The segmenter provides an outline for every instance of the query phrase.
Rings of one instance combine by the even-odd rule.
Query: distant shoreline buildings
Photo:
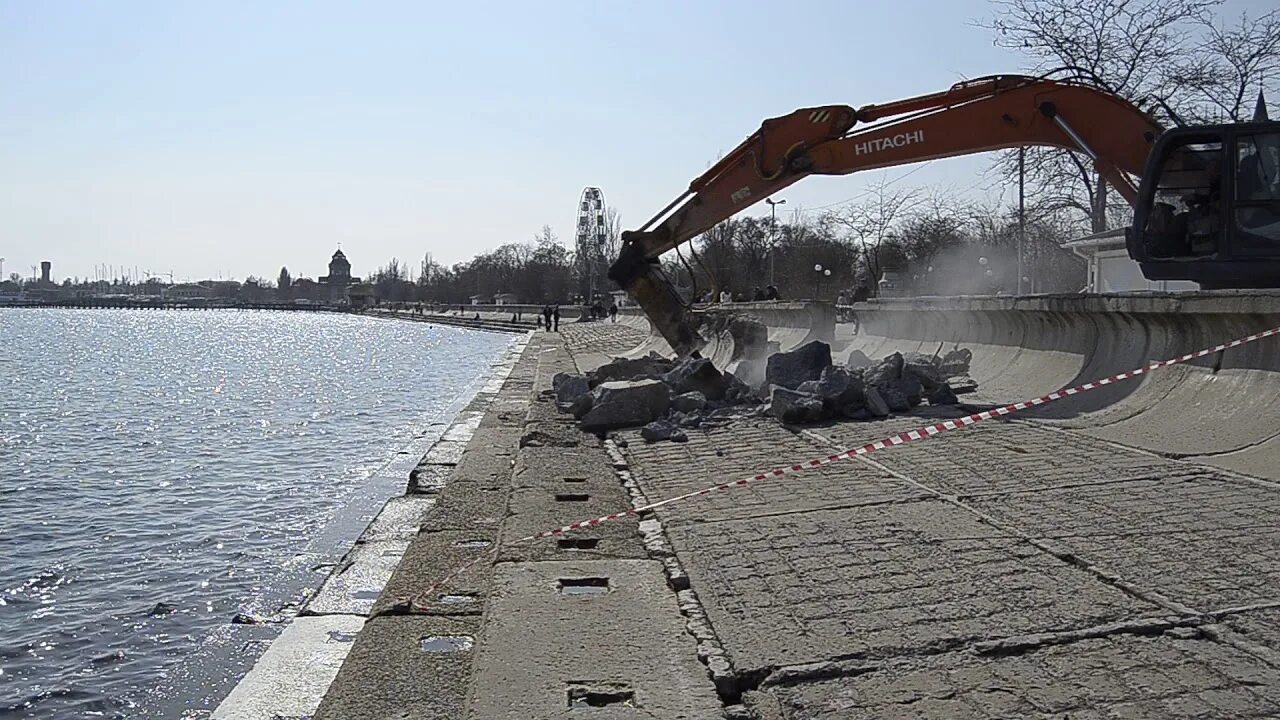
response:
[[[41,261],[39,278],[21,278],[15,273],[0,281],[0,304],[36,302],[63,302],[94,299],[111,299],[148,300],[196,304],[275,303],[289,304],[362,307],[373,304],[374,294],[372,286],[351,275],[351,263],[339,248],[331,257],[328,264],[328,274],[313,280],[301,276],[293,279],[284,271],[280,278],[288,280],[288,287],[275,286],[251,276],[244,281],[207,279],[195,282],[167,283],[152,275],[142,282],[125,279],[79,281],[68,278],[59,284],[52,280],[52,261]]]

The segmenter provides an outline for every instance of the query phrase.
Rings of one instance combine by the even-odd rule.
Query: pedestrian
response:
[[[561,316],[560,307],[558,303],[554,305],[552,317],[554,321],[554,331],[558,333],[558,328]]]
[[[545,304],[542,313],[545,321],[544,325],[549,333],[552,329],[552,310],[550,304]]]
[[[765,300],[776,301],[780,299],[779,293],[775,285],[768,285],[766,289]]]
[[[608,310],[611,322],[615,323],[617,322],[618,308],[617,303],[611,302]]]
[[[727,287],[721,291],[719,298],[719,302],[722,304],[726,304],[732,302],[732,295],[729,289]]]
[[[762,301],[766,299],[765,291],[759,286],[755,286],[753,290],[752,297],[752,301]]]

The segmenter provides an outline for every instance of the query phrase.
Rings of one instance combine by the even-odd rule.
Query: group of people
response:
[[[750,295],[740,292],[734,293],[728,288],[723,288],[717,297],[711,290],[704,293],[700,301],[704,303],[710,303],[717,302],[722,303],[756,301],[773,301],[780,300],[780,295],[777,288],[773,285],[763,287],[755,286]]]
[[[558,332],[559,321],[561,317],[560,307],[558,303],[555,304],[545,304],[542,310],[542,318],[539,326],[545,327],[548,332],[554,331]]]

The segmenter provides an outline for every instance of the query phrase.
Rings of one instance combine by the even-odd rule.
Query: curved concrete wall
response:
[[[927,298],[873,301],[855,307],[862,331],[851,340],[841,357],[856,349],[874,358],[896,351],[936,352],[965,346],[973,352],[972,375],[979,383],[978,401],[1005,403],[1025,399],[1219,344],[1280,324],[1280,295],[1248,292],[1175,295],[1043,296],[1024,298]],[[1280,425],[1280,339],[1268,338],[1241,347],[1068,398],[1034,411],[1035,417],[1173,457],[1204,456],[1216,464],[1270,477],[1280,475]]]
[[[747,316],[759,320],[768,329],[768,342],[770,349],[788,351],[814,340],[833,341],[835,325],[835,307],[829,303],[817,302],[747,302],[699,306],[695,306],[695,314],[706,316],[727,315]],[[636,348],[627,353],[626,357],[639,357],[654,351],[667,356],[672,353],[670,346],[650,324],[640,308],[620,308],[618,322],[648,333],[649,337]],[[700,354],[711,359],[719,368],[732,369],[741,361],[756,353],[757,349],[739,347],[729,332],[719,332],[710,337]]]
[[[1003,404],[1035,397],[1239,338],[1280,324],[1280,293],[1217,292],[1196,294],[1149,294],[889,299],[854,305],[861,331],[849,336],[852,325],[841,325],[836,334],[836,359],[844,362],[855,349],[875,359],[895,351],[933,354],[963,347],[973,352],[971,375],[979,382],[978,394],[965,397],[975,404]],[[1023,415],[1171,457],[1194,457],[1220,466],[1280,480],[1280,338],[1271,337],[1217,354],[1070,397]],[[740,303],[698,309],[705,313],[744,312],[767,324],[770,345],[786,351],[815,339],[832,341],[833,307],[823,303]],[[624,308],[618,321],[650,334],[629,356],[671,352],[637,308]],[[702,352],[723,368],[732,369],[744,356],[727,332],[718,334]]]

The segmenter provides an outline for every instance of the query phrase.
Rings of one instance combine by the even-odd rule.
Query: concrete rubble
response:
[[[667,440],[683,442],[687,437],[683,429],[726,423],[738,416],[758,411],[762,401],[758,392],[732,373],[721,372],[709,359],[697,357],[676,361],[653,354],[639,359],[617,358],[583,375],[559,373],[553,378],[550,392],[560,410],[573,414],[583,431],[600,432],[630,427],[643,427],[642,437],[649,442]]]
[[[551,391],[560,410],[574,414],[582,430],[598,432],[643,426],[641,435],[648,443],[669,440],[683,443],[687,438],[683,430],[765,412],[787,424],[815,424],[833,419],[870,420],[910,411],[925,402],[932,406],[959,404],[958,395],[976,391],[978,385],[967,375],[972,354],[963,348],[935,357],[917,353],[893,353],[876,362],[857,352],[847,365],[833,364],[830,345],[815,340],[789,352],[777,352],[768,357],[761,384],[753,387],[736,374],[718,370],[710,359],[697,357],[676,361],[654,354],[636,359],[617,358],[584,375],[559,372],[553,380]]]

